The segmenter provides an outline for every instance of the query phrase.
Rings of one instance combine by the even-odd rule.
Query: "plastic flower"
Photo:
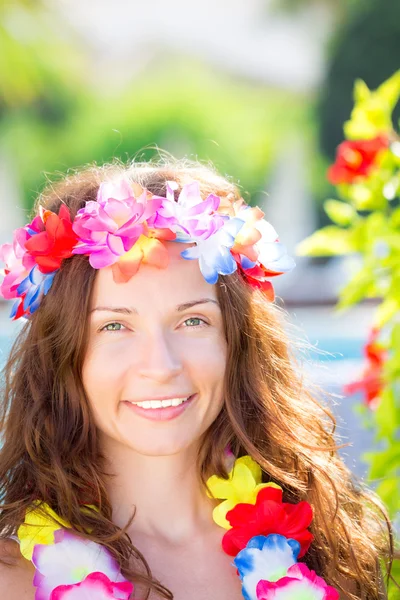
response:
[[[388,148],[389,142],[387,135],[379,135],[372,139],[351,141],[347,140],[338,145],[335,162],[328,170],[328,178],[330,182],[334,184],[349,183],[368,177],[368,176],[376,165],[380,154]]]
[[[227,480],[218,477],[214,475],[208,479],[207,484],[209,490],[214,498],[225,500],[213,509],[213,520],[220,526],[226,529],[232,527],[226,518],[226,514],[239,503],[246,503],[255,504],[259,490],[268,487],[274,487],[282,489],[274,483],[261,483],[262,475],[261,467],[249,456],[244,456],[236,460],[230,472]]]
[[[167,268],[169,261],[168,250],[162,241],[173,241],[177,235],[168,229],[150,229],[146,226],[144,227],[145,235],[141,235],[131,249],[120,257],[118,261],[112,267],[114,279],[116,283],[128,281],[137,271],[142,263],[154,266],[158,268]]]
[[[239,247],[239,253],[235,253],[235,256],[245,280],[253,287],[259,289],[267,296],[270,301],[274,301],[274,293],[272,285],[268,278],[280,275],[291,270],[295,267],[295,262],[287,253],[286,247],[279,242],[277,233],[270,223],[263,219],[255,221],[254,226],[259,233],[261,239],[254,244],[254,252],[255,260],[248,252],[244,255]]]
[[[74,255],[72,251],[78,240],[77,236],[74,232],[68,208],[64,205],[61,205],[58,215],[48,210],[41,209],[40,215],[33,220],[28,229],[33,235],[26,241],[25,248],[38,266],[41,273],[47,274],[59,269],[62,261]]]
[[[307,551],[314,536],[307,530],[312,520],[312,510],[310,505],[304,501],[297,504],[286,503],[282,502],[282,489],[269,487],[259,490],[255,504],[239,504],[227,513],[226,517],[232,527],[225,534],[222,541],[223,550],[228,554],[234,556],[245,547],[251,538],[258,535],[280,534],[287,538],[297,540],[300,544],[301,548],[299,556],[303,556]]]
[[[32,561],[37,570],[33,582],[37,588],[35,600],[48,600],[51,596],[51,591],[61,585],[69,585],[81,582],[91,573],[100,572],[104,574],[113,582],[121,582],[125,580],[120,572],[119,566],[106,548],[89,540],[81,538],[67,531],[60,529],[54,533],[54,545],[46,545],[36,544],[33,551]]]
[[[27,316],[33,314],[39,306],[43,298],[49,291],[53,282],[54,277],[57,271],[45,274],[40,271],[38,266],[36,265],[30,272],[28,276],[20,283],[17,289],[18,295],[22,300],[14,303],[10,316],[17,318],[23,314]],[[21,310],[23,311],[21,315]]]
[[[157,209],[161,204],[162,199],[155,197],[149,199],[146,190],[143,190],[140,196],[135,198],[128,180],[122,179],[117,182],[106,182],[101,184],[98,192],[97,201],[88,201],[83,209],[79,210],[74,220],[73,229],[78,236],[80,241],[74,249],[74,254],[84,254],[89,255],[89,261],[92,267],[97,269],[112,265],[119,260],[119,257],[129,251],[145,230],[144,223]]]
[[[234,216],[245,222],[235,239],[234,246],[231,248],[233,253],[246,256],[249,260],[255,262],[258,257],[258,253],[254,245],[261,239],[261,233],[256,224],[263,219],[264,215],[263,211],[257,207],[251,207],[244,204],[244,200],[241,199],[233,204]]]
[[[276,581],[285,576],[289,567],[295,564],[300,550],[300,545],[296,540],[288,539],[280,535],[270,535],[268,536],[257,536],[251,539],[244,550],[241,550],[234,560],[234,565],[237,567],[242,584],[242,594],[246,600],[257,600],[256,589],[259,581],[265,579],[269,581]]]
[[[1,285],[1,295],[6,299],[10,299],[17,298],[18,294],[17,290],[19,285],[27,276],[35,264],[34,259],[27,252],[25,248],[25,243],[31,236],[26,227],[15,229],[13,236],[13,244],[4,244],[0,246],[0,258],[5,264],[5,268],[2,274],[4,278]]]
[[[180,253],[182,257],[189,260],[198,259],[200,271],[208,283],[213,284],[217,282],[219,274],[226,275],[232,274],[237,268],[237,264],[230,250],[234,243],[235,237],[240,230],[244,223],[241,219],[233,218],[225,221],[224,226],[207,239],[198,241],[195,246],[189,248]]]
[[[82,582],[71,585],[61,585],[54,589],[50,596],[50,600],[114,600],[112,599],[128,600],[133,590],[133,584],[126,581],[122,582],[113,582],[105,575],[99,572],[95,572],[88,575]]]
[[[364,369],[362,378],[345,386],[344,393],[352,395],[358,392],[363,392],[366,404],[372,409],[376,409],[384,386],[383,373],[383,369],[387,356],[387,350],[377,343],[377,339],[379,335],[379,329],[373,328],[370,334],[369,339],[364,348],[364,354],[368,363]]]
[[[201,197],[199,183],[195,181],[183,186],[177,201],[174,198],[174,191],[179,185],[175,182],[169,181],[166,187],[166,198],[162,202],[156,213],[148,221],[149,226],[169,228],[177,234],[176,241],[185,242],[192,242],[209,238],[224,225],[225,219],[216,212],[220,203],[220,198],[213,194],[208,195],[204,201]]]
[[[20,525],[17,531],[17,536],[20,542],[20,549],[21,553],[27,560],[31,560],[34,547],[37,544],[54,544],[54,532],[64,527],[69,529],[70,525],[62,519],[52,510],[48,504],[36,501],[31,509],[26,512],[24,523]]]
[[[305,564],[298,563],[289,568],[286,576],[276,582],[264,581],[260,581],[257,586],[257,600],[339,600],[339,592],[331,586],[327,585],[325,581],[314,572],[309,570]]]

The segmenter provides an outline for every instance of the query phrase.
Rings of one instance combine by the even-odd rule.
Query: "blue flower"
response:
[[[196,241],[196,245],[185,250],[180,255],[187,260],[199,259],[199,264],[200,270],[207,282],[214,285],[218,279],[218,274],[227,275],[231,274],[237,270],[237,264],[230,250],[234,244],[236,236],[244,224],[243,220],[236,218],[232,218],[225,221],[224,225],[215,233],[206,239]]]
[[[42,299],[48,292],[51,287],[56,271],[44,274],[39,270],[38,266],[34,266],[31,270],[26,278],[22,280],[17,289],[18,296],[23,298],[23,312],[25,316],[33,314],[39,306]],[[18,299],[12,308],[11,315],[13,318],[16,314],[20,303],[20,299]]]
[[[256,588],[260,580],[276,581],[285,576],[289,567],[296,563],[300,550],[300,544],[296,540],[290,539],[278,534],[272,534],[267,536],[258,535],[252,538],[248,543],[245,549],[241,550],[234,560],[234,564],[238,570],[240,578],[242,582],[242,592],[245,600],[257,600]]]

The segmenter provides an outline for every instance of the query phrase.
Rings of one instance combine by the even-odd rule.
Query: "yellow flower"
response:
[[[227,480],[218,477],[214,475],[208,479],[207,485],[213,497],[225,500],[213,509],[213,520],[220,526],[226,529],[232,528],[226,518],[226,514],[239,503],[255,504],[258,492],[265,487],[274,487],[280,489],[279,485],[272,483],[261,483],[262,473],[260,466],[249,456],[244,456],[236,460]]]
[[[30,509],[26,513],[24,523],[18,528],[17,535],[20,541],[20,549],[21,553],[26,559],[31,560],[34,547],[37,544],[44,544],[48,545],[54,543],[54,532],[64,527],[69,528],[69,524],[58,516],[46,503],[42,503],[35,501]]]

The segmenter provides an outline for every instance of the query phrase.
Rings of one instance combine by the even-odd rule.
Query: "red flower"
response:
[[[275,292],[272,284],[266,277],[270,277],[273,276],[281,274],[277,273],[268,272],[260,266],[256,265],[255,267],[245,270],[241,268],[240,264],[238,264],[238,268],[244,280],[253,288],[260,289],[268,301],[273,302],[275,298]]]
[[[363,392],[366,404],[373,409],[377,407],[384,384],[383,379],[383,366],[387,356],[387,351],[380,345],[376,341],[380,331],[376,328],[373,328],[367,343],[364,347],[364,354],[367,360],[367,364],[364,369],[362,378],[345,386],[344,389],[344,394],[352,395],[358,392]]]
[[[251,538],[258,535],[280,534],[288,538],[297,540],[301,546],[299,557],[303,556],[307,551],[313,539],[313,535],[307,530],[313,518],[311,506],[306,502],[301,502],[297,504],[282,503],[282,489],[268,487],[260,490],[257,496],[256,504],[239,503],[225,515],[232,527],[225,534],[222,541],[222,547],[227,554],[234,556],[241,550],[245,548]]]
[[[381,135],[369,140],[344,141],[338,146],[336,156],[336,161],[328,170],[328,179],[332,184],[351,183],[358,179],[367,177],[376,164],[377,158],[380,152],[388,148],[389,141],[386,136]]]
[[[76,245],[78,238],[72,229],[72,225],[70,215],[66,206],[62,204],[58,215],[50,211],[43,211],[41,217],[36,217],[31,225],[33,230],[38,231],[25,243],[25,247],[29,253],[34,259],[42,273],[49,273],[59,269],[62,261],[72,256],[72,248]]]

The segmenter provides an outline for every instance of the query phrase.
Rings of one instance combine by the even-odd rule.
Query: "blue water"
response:
[[[310,342],[317,350],[310,353],[313,357],[321,361],[340,360],[361,360],[363,355],[362,350],[366,340],[334,338],[319,338],[317,339],[309,338]],[[317,349],[330,354],[329,355],[319,354]]]

